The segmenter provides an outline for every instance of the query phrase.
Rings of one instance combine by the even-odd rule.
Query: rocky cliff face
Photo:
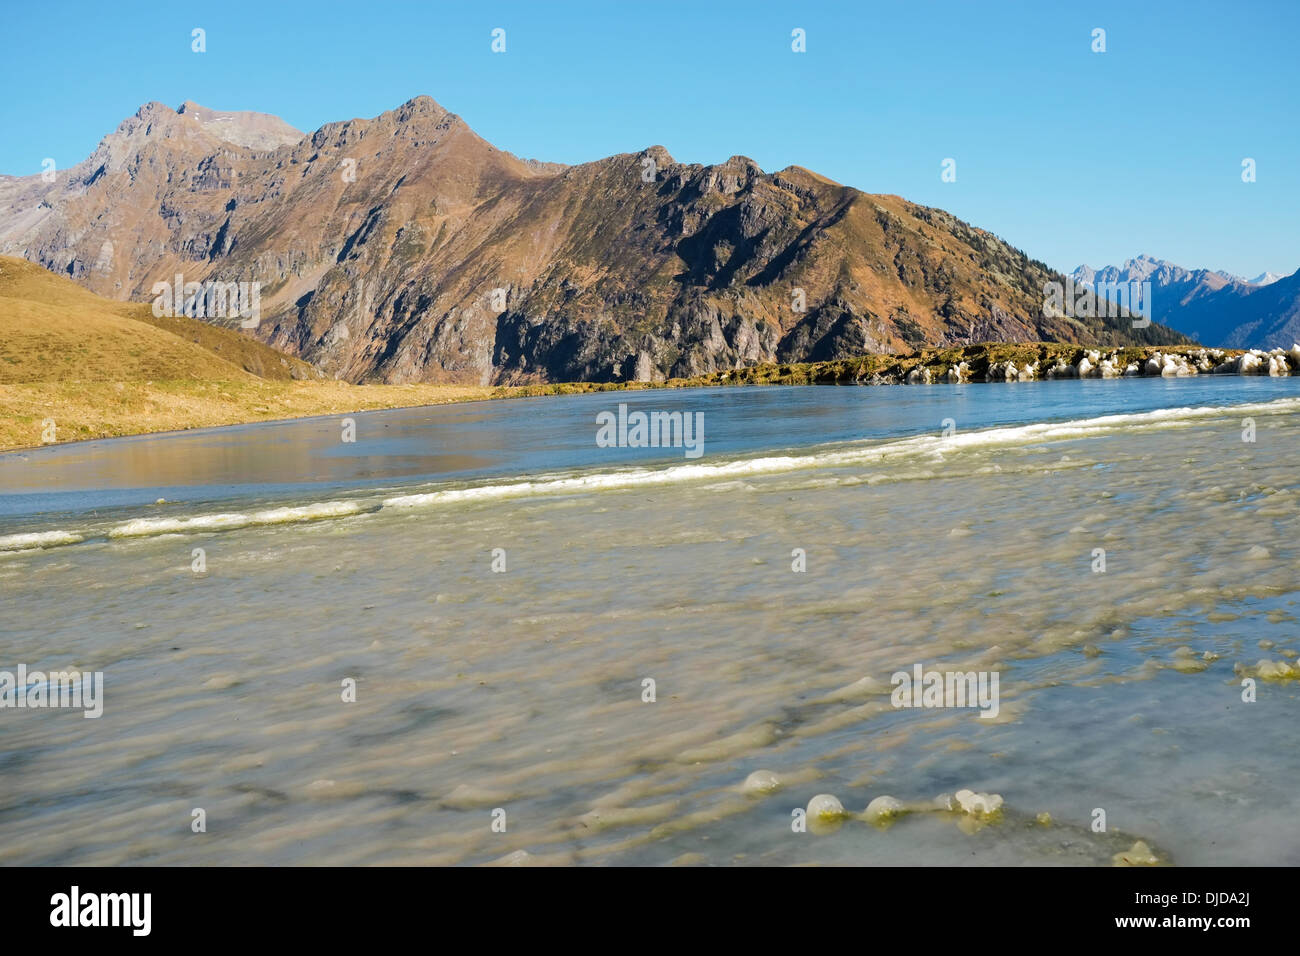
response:
[[[1043,283],[1064,280],[995,237],[937,210],[839,185],[798,166],[767,174],[743,156],[712,166],[679,164],[660,146],[572,167],[523,160],[490,145],[427,96],[373,119],[331,123],[306,137],[272,117],[148,104],[107,137],[89,159],[46,183],[40,176],[0,179],[0,252],[25,256],[104,295],[148,301],[154,283],[173,279],[260,282],[262,318],[253,335],[346,380],[497,382],[654,379],[702,374],[765,361],[803,361],[990,341],[1050,341],[1113,345],[1177,342],[1180,336],[1157,325],[1135,331],[1127,320],[1043,317]]]

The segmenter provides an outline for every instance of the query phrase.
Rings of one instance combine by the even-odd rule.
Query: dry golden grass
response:
[[[101,438],[387,408],[437,404],[505,396],[510,390],[473,386],[441,385],[402,385],[354,386],[339,382],[269,382],[250,377],[235,381],[59,382],[0,384],[0,450],[42,445],[43,422],[54,421],[56,442]]]
[[[19,258],[0,257],[0,383],[169,379],[240,379],[250,374],[266,379],[319,378],[308,364],[282,354],[240,332],[186,317],[154,317],[150,305],[112,301],[92,294],[69,280]]]
[[[188,379],[237,379],[254,377],[201,346],[149,324],[107,312],[68,307],[0,296],[0,384],[75,381],[127,381],[157,378]]]
[[[358,386],[316,379],[312,368],[237,332],[188,318],[154,318],[149,306],[103,299],[25,260],[0,257],[0,450],[45,444],[46,422],[53,422],[55,441],[61,442],[496,397],[509,394],[509,390],[457,385]],[[312,380],[292,380],[295,374]]]

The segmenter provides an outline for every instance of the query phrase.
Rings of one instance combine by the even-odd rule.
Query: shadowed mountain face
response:
[[[156,282],[260,282],[260,339],[347,380],[495,382],[642,379],[695,375],[769,360],[800,361],[973,342],[1046,340],[1105,345],[1177,343],[1182,337],[1159,325],[1134,330],[1127,319],[1044,317],[1044,283],[1064,279],[987,233],[938,210],[845,187],[796,166],[768,174],[741,156],[713,166],[677,164],[660,146],[572,167],[527,161],[496,149],[426,96],[373,119],[331,123],[305,138],[272,116],[148,104],[104,140],[90,158],[46,183],[40,176],[0,179],[0,252],[22,255],[103,295],[147,301]]]
[[[1213,295],[1191,303],[1171,317],[1185,333],[1205,343],[1231,348],[1289,348],[1300,341],[1300,271],[1265,285],[1230,286]]]

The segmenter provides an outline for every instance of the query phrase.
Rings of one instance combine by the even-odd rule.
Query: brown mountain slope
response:
[[[1162,326],[1135,331],[1127,321],[1043,317],[1043,282],[1064,280],[995,237],[940,211],[842,186],[796,166],[769,175],[741,156],[713,166],[677,164],[660,146],[573,167],[524,161],[494,148],[426,96],[373,119],[329,124],[303,140],[260,150],[223,139],[195,117],[211,113],[189,103],[181,113],[150,103],[111,134],[88,160],[45,184],[37,176],[0,182],[0,251],[23,255],[106,295],[147,301],[154,283],[173,279],[260,282],[262,319],[255,336],[346,380],[493,382],[641,379],[696,375],[766,361],[801,361],[983,341],[1046,340],[1105,345],[1183,341]]]

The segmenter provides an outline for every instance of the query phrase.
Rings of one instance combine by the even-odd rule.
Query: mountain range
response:
[[[1119,284],[1148,281],[1152,282],[1152,318],[1206,345],[1231,348],[1286,349],[1300,341],[1300,270],[1288,277],[1265,272],[1250,281],[1223,271],[1189,270],[1161,259],[1143,255],[1119,265],[1095,269],[1082,265],[1070,273],[1075,282],[1094,290],[1099,283]]]
[[[1251,279],[1245,280],[1246,284],[1260,286],[1269,285],[1286,276],[1266,271]]]
[[[1134,330],[1130,320],[1044,315],[1044,284],[1066,278],[994,236],[937,209],[844,186],[796,165],[770,174],[742,155],[714,165],[680,164],[660,145],[573,166],[524,159],[496,148],[430,98],[422,95],[376,118],[334,122],[306,135],[270,115],[148,103],[106,137],[87,160],[50,176],[0,177],[0,253],[22,256],[109,298],[147,302],[160,282],[252,282],[260,287],[260,314],[251,335],[348,382],[506,384],[554,381],[659,381],[774,361],[810,361],[983,342],[1057,341],[1084,345],[1177,344],[1185,338],[1158,324]]]

